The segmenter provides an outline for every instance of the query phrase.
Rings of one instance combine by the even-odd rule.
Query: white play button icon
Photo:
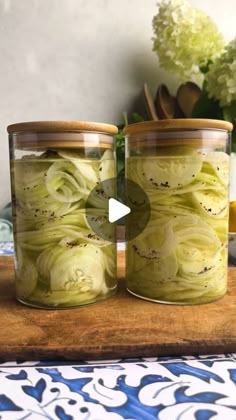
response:
[[[110,198],[109,201],[108,205],[109,217],[109,222],[111,223],[115,222],[125,216],[131,212],[131,208],[125,205],[113,198]]]
[[[126,242],[131,240],[138,236],[146,227],[149,221],[151,209],[148,197],[143,189],[137,184],[126,178],[125,181],[125,189],[123,184],[121,185],[120,192],[117,186],[117,178],[109,178],[96,185],[90,192],[86,201],[86,218],[90,232],[88,233],[88,237],[97,241],[100,239],[110,242],[117,243],[117,234],[116,223],[125,223],[125,240]],[[118,195],[115,194],[119,191]]]

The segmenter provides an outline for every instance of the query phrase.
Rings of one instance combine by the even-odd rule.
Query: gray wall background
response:
[[[156,0],[0,0],[0,208],[10,200],[8,149],[6,126],[11,123],[30,120],[57,119],[76,119],[116,123],[120,122],[122,112],[131,108],[145,81],[148,83],[153,93],[160,82],[167,82],[173,91],[176,86],[175,81],[159,69],[157,57],[152,51],[152,18],[157,12]],[[236,36],[235,20],[236,4],[235,0],[225,0],[223,4],[214,0],[191,0],[190,2],[211,15],[228,40]]]

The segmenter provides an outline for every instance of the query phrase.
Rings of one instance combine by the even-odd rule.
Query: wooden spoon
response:
[[[182,113],[178,106],[177,102],[175,97],[171,95],[166,85],[162,84],[158,87],[155,99],[155,105],[157,114],[160,120],[161,119],[167,119],[178,118],[182,116]]]
[[[145,103],[149,118],[153,120],[158,120],[158,118],[155,107],[153,99],[148,86],[146,82],[143,89],[144,93]]]
[[[178,104],[183,113],[186,118],[190,118],[192,116],[192,112],[195,104],[201,96],[202,92],[200,88],[197,84],[194,83],[189,81],[184,84],[181,84],[178,89],[176,97],[177,99]]]

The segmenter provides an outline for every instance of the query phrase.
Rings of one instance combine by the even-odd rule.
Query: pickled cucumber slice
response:
[[[227,154],[223,152],[218,151],[216,152],[208,152],[204,158],[204,161],[208,163],[211,167],[214,173],[223,184],[223,185],[228,186],[229,180],[229,162],[230,158]]]
[[[128,178],[139,184],[142,188],[150,188],[163,190],[167,190],[184,186],[191,182],[201,170],[202,162],[202,155],[192,150],[190,155],[182,156],[171,155],[145,158],[146,157],[134,157],[130,160],[128,172]]]
[[[100,249],[90,244],[81,244],[67,249],[60,246],[48,249],[41,253],[37,260],[37,264],[40,276],[49,282],[50,291],[55,291],[66,290],[64,291],[76,290],[81,293],[86,292],[101,293],[105,293],[107,290],[104,275],[105,266],[104,255]]]
[[[150,262],[158,262],[162,258],[168,256],[174,250],[176,246],[176,242],[173,230],[171,226],[167,223],[162,226],[155,226],[155,222],[150,222],[145,231],[136,238],[129,243],[129,247],[133,247],[132,248],[134,252],[140,258],[136,258],[134,264],[134,270],[140,270]]]
[[[19,246],[17,246],[16,253],[17,258],[16,275],[17,279],[16,284],[16,289],[17,295],[21,296],[24,299],[31,295],[35,289],[37,285],[38,277],[38,272],[35,264],[32,258],[31,258],[25,253],[23,251]]]
[[[81,199],[86,192],[86,184],[84,178],[81,174],[80,171],[75,169],[74,165],[69,162],[64,161],[60,161],[52,164],[48,170],[45,179],[46,187],[52,199],[63,202],[73,202],[81,200]]]
[[[223,192],[218,192],[209,190],[206,190],[202,191],[196,191],[192,193],[193,199],[193,201],[200,210],[202,214],[210,215],[213,217],[227,217],[228,211],[228,199],[227,194]]]
[[[91,190],[93,187],[94,189],[95,184],[99,182],[99,176],[98,174],[99,164],[98,160],[82,158],[79,154],[78,152],[75,152],[63,150],[58,150],[58,154],[62,157],[67,161],[69,161],[75,166],[75,170],[78,170],[85,181],[87,188]]]
[[[115,162],[113,154],[114,153],[110,150],[106,150],[103,155],[99,168],[99,177],[103,188],[106,195],[106,199],[108,199],[115,196],[116,192],[115,175]],[[103,182],[106,181],[109,180],[109,182]]]
[[[111,150],[106,150],[103,155],[99,166],[99,177],[101,182],[103,182],[105,180],[110,179],[115,177],[115,164],[112,165],[111,162],[113,161],[115,163],[113,153]]]

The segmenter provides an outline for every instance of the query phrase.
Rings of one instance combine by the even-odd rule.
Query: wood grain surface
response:
[[[181,355],[208,354],[230,352],[236,352],[236,269],[229,269],[229,287],[227,295],[222,299],[214,303],[191,306],[163,305],[149,302],[135,297],[126,292],[123,278],[124,274],[124,253],[119,254],[119,286],[117,295],[101,303],[75,309],[59,310],[34,309],[17,302],[15,298],[13,266],[12,257],[0,257],[0,361],[19,360],[91,360],[133,357],[153,357],[163,355]]]

